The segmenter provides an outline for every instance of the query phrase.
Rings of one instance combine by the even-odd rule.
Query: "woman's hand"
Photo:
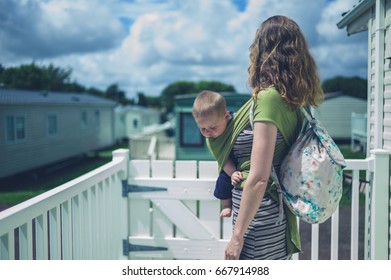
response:
[[[234,187],[242,181],[243,179],[242,175],[240,171],[236,171],[232,173],[231,178],[231,183]]]
[[[225,252],[225,260],[238,260],[243,247],[243,240],[244,239],[233,236],[232,237],[227,246]]]

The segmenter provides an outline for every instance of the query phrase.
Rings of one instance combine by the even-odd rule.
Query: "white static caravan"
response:
[[[113,128],[113,111],[115,103],[109,100],[91,95],[84,94],[29,91],[0,89],[0,178],[61,161],[91,151],[109,146],[115,143]]]
[[[328,133],[336,140],[350,140],[352,133],[352,113],[359,114],[366,114],[367,110],[367,101],[363,99],[358,98],[346,95],[341,92],[334,92],[330,93],[325,93],[325,97],[324,101],[320,107],[315,110],[315,115],[322,123],[325,127]]]
[[[140,135],[144,130],[144,128],[153,125],[158,125],[161,121],[161,114],[158,110],[134,105],[129,105],[125,106],[117,106],[115,109],[115,134],[116,139],[128,139],[134,136]]]
[[[126,132],[125,113],[123,109],[123,106],[119,105],[120,106],[116,106],[114,110],[114,133],[116,141],[121,142],[128,139],[127,133]]]

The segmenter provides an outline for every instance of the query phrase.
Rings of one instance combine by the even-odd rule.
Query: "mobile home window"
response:
[[[20,141],[25,140],[26,136],[25,135],[25,117],[23,116],[7,116],[6,119],[6,126],[5,124],[6,130],[6,141],[9,142],[16,142]]]
[[[133,119],[133,128],[138,128],[138,120],[137,119]]]
[[[87,128],[88,122],[87,115],[87,111],[82,111],[81,114],[81,127],[83,128]]]
[[[47,117],[47,132],[49,136],[53,136],[57,135],[58,131],[57,122],[57,115],[53,114],[49,114]]]
[[[97,129],[101,128],[100,127],[100,111],[96,110],[95,113],[95,124]]]
[[[180,113],[180,126],[179,130],[180,140],[180,145],[183,147],[200,147],[204,146],[204,138],[201,134],[197,125],[191,113]]]

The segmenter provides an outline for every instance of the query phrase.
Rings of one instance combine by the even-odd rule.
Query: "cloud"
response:
[[[367,37],[367,33],[365,32],[348,37],[345,29],[343,30],[337,28],[336,24],[341,18],[341,14],[351,9],[357,2],[356,0],[338,0],[329,3],[321,13],[320,20],[316,25],[316,30],[318,33],[318,43],[314,48],[314,54],[320,67],[320,73],[323,78],[330,78],[338,75],[343,76],[360,76],[365,78],[367,75],[367,58],[368,54]]]
[[[27,58],[34,59],[40,59],[49,58],[76,53],[97,52],[117,46],[122,40],[126,34],[123,26],[117,17],[111,13],[97,2],[91,1],[69,1],[61,0],[40,2],[31,0],[18,1],[14,0],[3,0],[0,4],[0,28],[1,48],[10,58],[15,59]]]
[[[348,38],[345,30],[338,30],[336,24],[343,12],[350,9],[357,2],[353,0],[321,0],[317,1],[297,0],[222,0],[218,1],[202,0],[189,1],[173,0],[108,0],[104,1],[60,0],[35,1],[31,0],[7,0],[0,3],[0,63],[6,65],[37,60],[43,63],[53,63],[57,66],[72,67],[74,78],[83,85],[106,89],[111,83],[116,83],[133,98],[139,90],[150,96],[158,96],[167,85],[178,80],[216,80],[233,85],[240,92],[246,93],[250,91],[246,85],[249,48],[256,30],[262,21],[275,14],[287,15],[297,22],[304,32],[319,67],[322,79],[340,75],[357,75],[366,76],[367,37],[359,34]],[[356,52],[351,51],[354,46]]]

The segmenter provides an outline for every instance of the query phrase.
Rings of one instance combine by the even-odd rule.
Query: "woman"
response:
[[[303,118],[299,108],[309,106],[318,106],[323,96],[316,64],[309,52],[306,41],[298,25],[289,18],[282,16],[273,16],[262,23],[256,33],[255,38],[250,48],[250,64],[248,70],[249,75],[248,79],[249,85],[252,89],[252,99],[239,110],[223,135],[216,139],[208,141],[208,145],[221,167],[229,155],[243,175],[244,181],[233,190],[233,221],[234,227],[233,234],[226,248],[225,259],[289,259],[293,253],[300,252],[301,247],[299,234],[295,217],[286,207],[282,208],[282,202],[279,198],[277,189],[270,178],[272,163],[278,173],[281,162],[296,139],[302,126]],[[249,120],[250,111],[252,111],[253,127],[249,126]]]

